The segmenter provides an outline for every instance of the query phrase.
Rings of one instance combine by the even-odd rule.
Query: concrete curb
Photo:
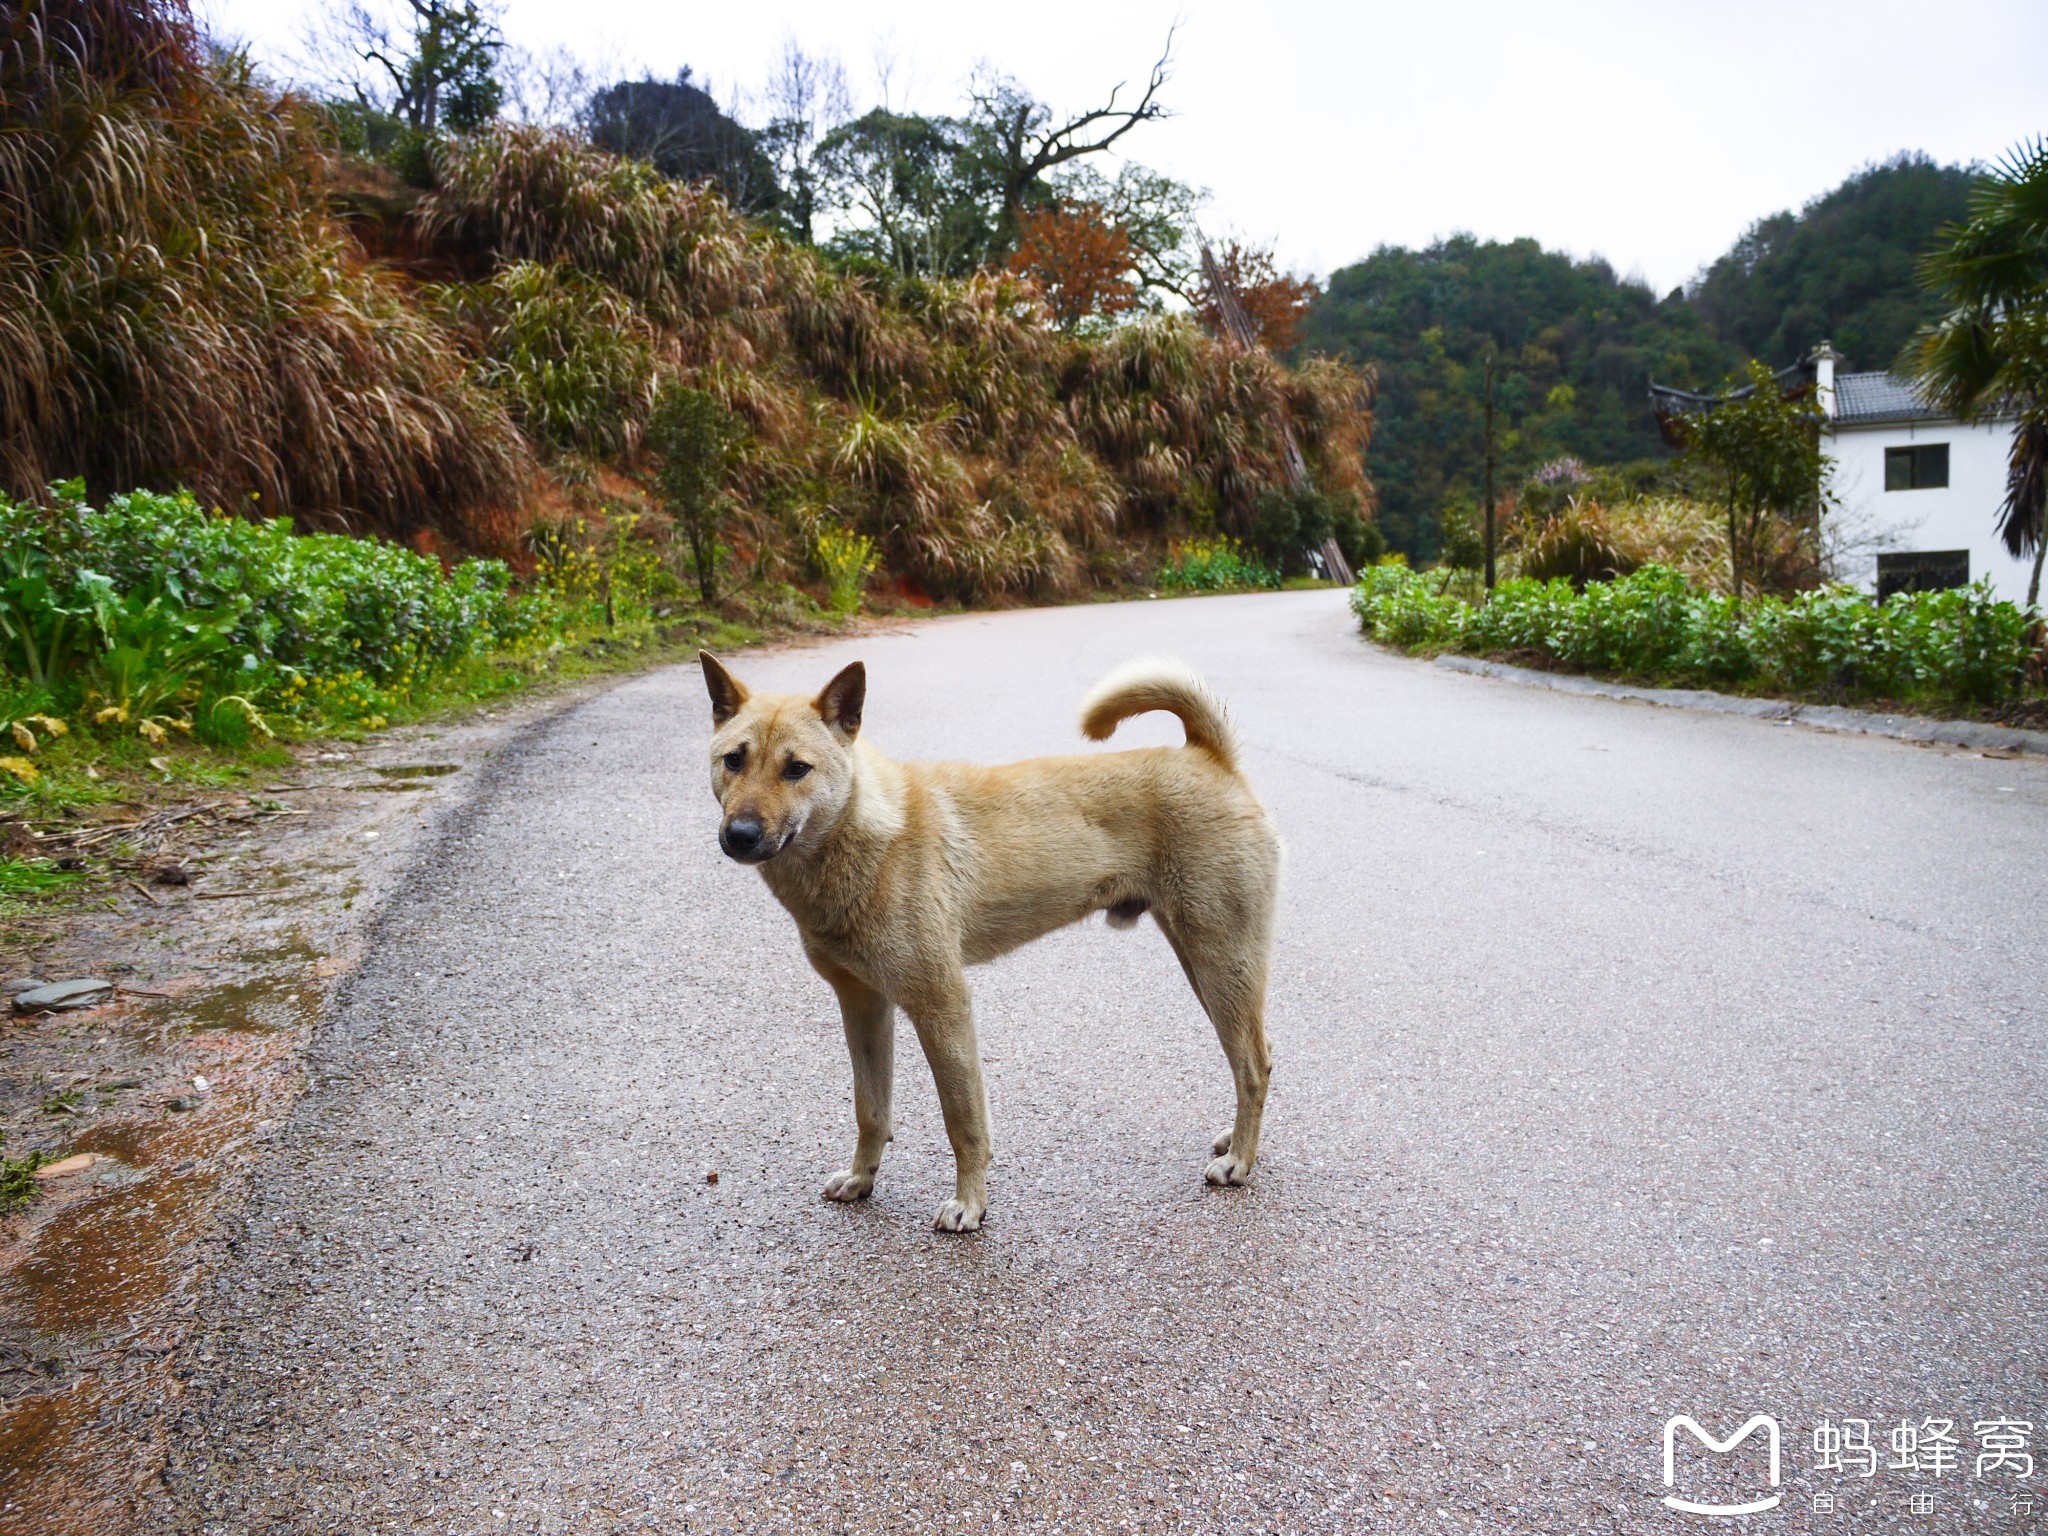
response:
[[[1967,748],[2048,754],[2048,733],[1980,723],[1876,713],[1848,708],[1727,695],[1705,690],[1647,688],[1608,682],[1576,674],[1547,672],[1459,655],[1440,654],[1434,664],[1450,670],[1569,693],[1793,723],[1829,730],[1876,735],[1904,741],[1929,742]]]

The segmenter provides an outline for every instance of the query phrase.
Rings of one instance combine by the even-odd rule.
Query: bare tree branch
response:
[[[1150,71],[1142,97],[1132,108],[1119,108],[1116,101],[1129,82],[1120,82],[1103,105],[1052,127],[1047,109],[1008,81],[998,79],[973,88],[974,107],[991,133],[998,151],[1004,229],[1014,235],[1016,220],[1032,187],[1056,167],[1109,149],[1139,124],[1160,120],[1170,115],[1158,97],[1169,78],[1176,26],[1170,28],[1162,52]],[[1100,127],[1105,129],[1091,137],[1084,137]]]

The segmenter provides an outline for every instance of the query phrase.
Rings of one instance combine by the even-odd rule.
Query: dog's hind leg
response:
[[[893,1136],[892,1118],[894,1021],[891,1003],[882,995],[837,966],[813,956],[813,964],[833,987],[838,997],[853,1070],[857,1135],[857,1143],[851,1167],[832,1175],[822,1193],[827,1200],[854,1201],[869,1195],[886,1146]]]
[[[1271,1052],[1263,1020],[1268,964],[1266,923],[1217,925],[1212,930],[1162,917],[1160,922],[1200,1002],[1213,1023],[1232,1073],[1236,1091],[1236,1114],[1232,1130],[1216,1138],[1204,1177],[1215,1186],[1246,1183],[1256,1159],[1271,1068]]]
[[[987,1171],[991,1158],[987,1106],[968,987],[963,972],[956,968],[905,988],[902,1003],[915,1028],[932,1071],[948,1136],[956,1158],[956,1192],[935,1214],[934,1226],[941,1231],[966,1232],[978,1230],[987,1206]]]

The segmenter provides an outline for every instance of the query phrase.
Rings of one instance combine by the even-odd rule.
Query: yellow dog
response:
[[[708,652],[699,653],[713,708],[712,785],[722,808],[720,845],[733,860],[754,865],[796,921],[808,959],[837,993],[852,1061],[858,1138],[851,1166],[828,1180],[824,1198],[852,1201],[869,1195],[892,1131],[894,1005],[909,1015],[931,1066],[956,1162],[956,1191],[934,1218],[941,1231],[975,1231],[985,1214],[991,1137],[965,969],[1102,910],[1120,928],[1151,911],[1217,1031],[1236,1082],[1235,1126],[1215,1141],[1205,1177],[1213,1184],[1242,1184],[1254,1167],[1271,1063],[1263,1016],[1282,846],[1273,823],[1243,776],[1226,714],[1196,675],[1167,659],[1134,661],[1101,682],[1082,705],[1081,728],[1090,740],[1106,739],[1124,718],[1159,709],[1180,717],[1187,746],[1040,758],[1003,766],[893,762],[860,736],[866,669],[856,661],[812,697],[753,694]]]

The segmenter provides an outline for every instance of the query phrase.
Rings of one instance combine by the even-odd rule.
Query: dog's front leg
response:
[[[837,994],[852,1065],[858,1140],[851,1167],[832,1175],[822,1193],[825,1200],[858,1201],[870,1193],[887,1144],[893,1138],[892,1114],[894,1021],[892,1006],[885,997],[836,965],[813,956],[813,962]]]
[[[965,974],[955,968],[948,975],[932,978],[908,989],[901,1000],[917,1031],[933,1075],[947,1131],[956,1159],[956,1192],[935,1214],[934,1226],[942,1231],[969,1232],[979,1228],[987,1205],[987,1171],[991,1156],[986,1099]]]

